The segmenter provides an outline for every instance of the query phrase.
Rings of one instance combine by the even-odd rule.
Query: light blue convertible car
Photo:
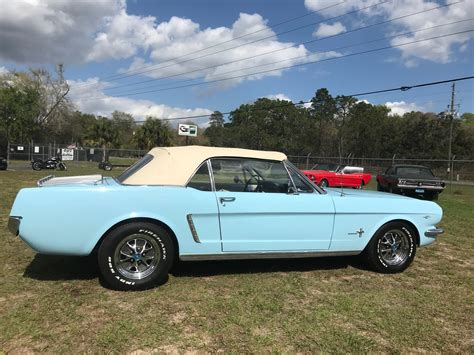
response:
[[[322,190],[310,181],[280,153],[239,149],[186,146],[188,147],[155,148],[116,178],[105,178],[98,175],[56,178],[51,176],[38,181],[38,188],[23,188],[18,194],[11,211],[8,227],[38,253],[66,255],[88,255],[96,251],[103,280],[112,288],[126,290],[149,288],[163,280],[176,260],[198,260],[307,257],[362,254],[375,270],[386,273],[400,272],[407,268],[414,258],[417,247],[430,244],[443,231],[435,226],[442,219],[442,210],[436,203],[390,194],[357,190]],[[52,215],[61,223],[41,223]]]

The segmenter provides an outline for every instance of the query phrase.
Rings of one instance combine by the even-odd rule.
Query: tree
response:
[[[211,146],[223,146],[224,142],[224,131],[225,133],[223,114],[219,111],[214,111],[210,117],[210,121],[209,126],[204,132],[205,136],[209,138],[209,142]]]
[[[2,80],[0,88],[0,126],[4,130],[7,142],[14,140],[21,142],[30,140],[34,132],[37,128],[37,123],[35,119],[38,115],[39,97],[38,92],[29,87],[20,87],[8,80]]]
[[[31,69],[25,72],[8,71],[0,76],[1,104],[3,113],[2,117],[5,134],[9,139],[18,137],[24,141],[32,139],[41,140],[45,138],[54,139],[62,134],[65,123],[70,117],[73,111],[72,104],[67,100],[66,96],[70,89],[64,78],[64,73],[62,65],[58,65],[57,74],[55,78],[47,71],[43,69]],[[12,126],[12,120],[15,120],[16,124]],[[14,137],[9,136],[13,133]]]
[[[128,148],[131,146],[134,133],[137,127],[134,119],[132,115],[127,113],[118,111],[114,111],[111,118],[112,124],[117,133],[117,140],[116,142],[118,147],[124,148]]]
[[[331,96],[326,88],[321,88],[316,91],[315,95],[311,100],[311,106],[309,109],[310,115],[315,123],[315,128],[317,132],[316,151],[320,154],[326,153],[330,148],[329,141],[334,132],[333,128],[334,120],[337,110],[335,99]]]
[[[96,145],[101,146],[103,150],[103,162],[107,161],[106,160],[106,149],[112,146],[116,142],[117,138],[117,133],[113,126],[112,121],[104,117],[98,117],[90,129],[88,136],[90,140],[89,143]]]
[[[161,146],[170,146],[172,142],[172,132],[170,127],[168,123],[159,119],[151,117],[147,117],[145,123],[138,127],[133,138],[133,142],[141,149],[148,150],[154,147]]]
[[[357,100],[350,96],[338,96],[335,98],[336,118],[336,122],[338,134],[338,149],[339,157],[342,158],[346,153],[344,145],[345,124],[353,107],[357,102]]]

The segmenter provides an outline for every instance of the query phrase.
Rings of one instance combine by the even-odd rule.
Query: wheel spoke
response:
[[[117,246],[114,256],[114,263],[119,273],[130,279],[142,279],[150,275],[161,260],[160,255],[161,255],[159,246],[156,240],[151,236],[138,233],[126,237],[122,243]]]
[[[408,251],[410,247],[410,243],[407,235],[404,230],[399,229],[387,231],[380,239],[378,251],[379,257],[385,261],[389,265],[399,265],[406,261],[409,254]]]

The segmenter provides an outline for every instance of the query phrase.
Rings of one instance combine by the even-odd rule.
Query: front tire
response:
[[[98,257],[99,266],[104,282],[113,289],[120,290],[141,290],[150,288],[166,280],[169,271],[173,264],[175,255],[175,249],[172,237],[166,229],[151,223],[141,222],[136,222],[123,225],[111,231],[105,238],[99,248]]]
[[[323,188],[328,187],[329,187],[329,184],[327,180],[326,179],[322,179],[319,184],[319,186]]]
[[[396,273],[404,271],[412,262],[416,253],[416,244],[415,231],[409,226],[402,222],[390,222],[381,227],[376,233],[367,246],[365,250],[365,255],[371,268],[380,273]]]

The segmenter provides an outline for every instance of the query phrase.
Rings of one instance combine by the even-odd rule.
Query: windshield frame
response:
[[[113,178],[119,183],[123,185],[125,180],[126,180],[142,169],[145,166],[154,159],[154,156],[150,154],[145,154],[142,158],[138,160],[130,166],[124,170],[121,174]]]

